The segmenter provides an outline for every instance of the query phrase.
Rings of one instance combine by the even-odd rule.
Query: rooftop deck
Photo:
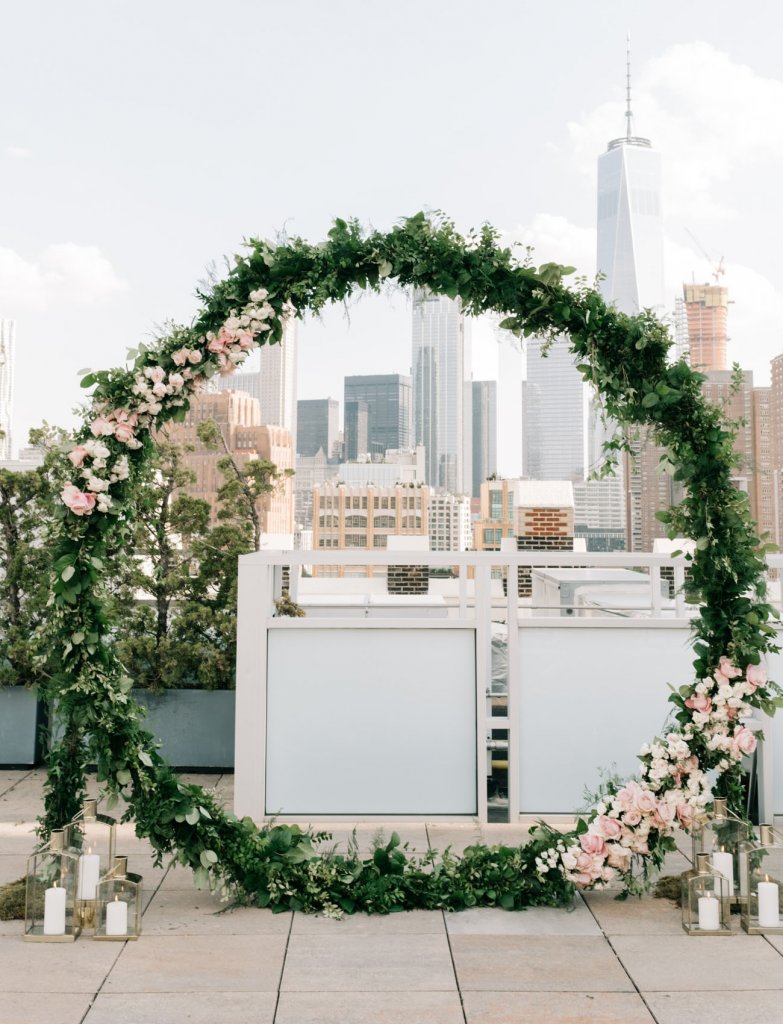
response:
[[[732,939],[696,941],[682,933],[679,910],[668,901],[649,898],[618,903],[610,892],[589,894],[571,910],[538,909],[520,913],[482,909],[455,914],[417,912],[381,917],[359,916],[338,921],[292,913],[278,915],[250,908],[227,912],[214,896],[194,889],[190,873],[178,867],[153,868],[149,844],[136,838],[131,824],[122,826],[118,847],[145,882],[144,932],[137,943],[97,943],[84,936],[72,945],[23,943],[21,922],[0,922],[0,1018],[4,1024],[355,1024],[681,1024],[778,1023],[783,1019],[783,937],[745,936],[736,917]],[[42,771],[0,771],[0,884],[21,877],[34,843],[34,822],[41,809]],[[434,824],[418,821],[389,824],[416,850],[450,845],[457,851],[476,841],[514,843],[525,840],[525,824]],[[214,775],[187,778],[215,788],[231,805],[234,778]],[[380,825],[363,823],[355,826],[360,848],[369,850]],[[689,865],[685,853],[671,854],[665,870],[677,874]],[[338,843],[348,839],[351,823],[329,827]]]

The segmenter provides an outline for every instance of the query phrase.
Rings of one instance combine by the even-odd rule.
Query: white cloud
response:
[[[5,154],[12,159],[26,159],[32,156],[32,151],[24,147],[11,145],[6,147]]]
[[[515,244],[522,247],[531,246],[533,250],[531,258],[536,267],[548,261],[575,267],[579,276],[586,277],[591,284],[595,275],[596,259],[596,229],[577,226],[563,216],[539,213],[528,225],[520,225],[502,234],[502,244],[510,246]],[[574,278],[568,280],[573,283]]]
[[[7,317],[17,315],[17,310],[42,309],[54,303],[70,302],[88,304],[124,290],[128,287],[119,277],[109,261],[96,246],[78,245],[72,242],[48,245],[38,259],[28,260],[9,248],[0,247],[0,306]]]
[[[726,197],[726,190],[717,196],[715,186],[729,181],[740,169],[766,160],[783,158],[783,80],[764,78],[705,42],[673,45],[634,76],[633,91],[634,132],[651,139],[654,147],[666,155],[664,171],[664,208],[666,216],[711,220],[732,219],[737,213]],[[602,152],[610,139],[624,134],[623,106],[619,96],[617,101],[600,105],[579,122],[568,127],[579,171],[595,179],[596,154]]]

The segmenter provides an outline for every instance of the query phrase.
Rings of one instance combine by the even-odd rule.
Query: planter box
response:
[[[234,769],[234,755],[235,691],[174,690],[155,695],[145,690],[132,690],[133,697],[148,710],[142,726],[154,735],[160,746],[160,754],[175,768],[202,769]]]
[[[33,766],[40,761],[39,719],[42,707],[36,691],[20,687],[0,688],[0,767],[14,767]]]

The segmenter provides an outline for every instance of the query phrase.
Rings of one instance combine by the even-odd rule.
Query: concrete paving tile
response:
[[[611,891],[584,893],[584,898],[590,910],[595,916],[600,926],[607,935],[658,935],[665,934],[683,937],[681,910],[670,900],[646,896],[641,898],[631,897],[623,901],[617,901]]]
[[[281,994],[275,1024],[454,1024],[465,1024],[458,993],[454,992],[397,992],[368,993],[364,992],[334,993],[285,992]]]
[[[760,936],[734,935],[730,937],[691,937],[684,934],[678,935],[613,936],[612,943],[625,968],[642,992],[668,992],[692,990],[699,979],[709,979],[709,986],[716,991],[747,991],[779,989],[783,999],[783,958]]]
[[[83,994],[59,994],[55,997],[47,993],[4,993],[2,997],[2,1024],[80,1024],[90,1004],[91,995]]]
[[[168,856],[164,861],[165,869],[157,869],[151,865],[152,873],[161,872],[159,879],[161,889],[194,892],[198,892],[195,886],[193,870],[176,863],[169,865],[170,858]]]
[[[637,994],[608,992],[595,993],[533,992],[465,992],[463,998],[467,1024],[654,1024],[654,1020]],[[682,1024],[683,1018],[677,1024]]]
[[[107,993],[204,992],[272,992],[277,990],[286,942],[286,935],[143,935],[139,942],[130,942],[122,946],[123,952],[102,990]]]
[[[553,908],[531,908],[525,911],[509,912],[499,908],[474,908],[445,915],[446,926],[450,935],[591,935],[600,936],[602,931],[582,900],[578,898],[573,910]]]
[[[190,993],[122,994],[99,994],[83,1024],[192,1024],[273,1024],[277,992],[226,992],[201,992],[194,998]]]
[[[412,911],[381,915],[368,915],[363,913],[348,915],[338,920],[317,915],[295,913],[292,928],[292,935],[327,935],[331,936],[358,935],[441,934],[445,933],[444,916],[441,911]]]
[[[448,945],[444,931],[442,935],[398,935],[367,934],[291,935],[280,991],[331,992],[355,992],[448,991],[457,990]]]
[[[159,890],[146,909],[143,918],[143,928],[146,935],[169,935],[173,934],[206,935],[223,935],[258,934],[287,935],[291,926],[291,913],[276,914],[259,908],[238,908],[232,911],[216,896],[206,891],[193,890],[189,892],[180,890]]]
[[[30,770],[18,770],[2,769],[0,772],[0,796],[9,789],[17,784],[26,776],[30,774]]]
[[[746,992],[723,992],[717,993],[713,990],[695,992],[657,992],[645,994],[645,998],[658,1024],[735,1024],[779,1024],[783,1016],[783,997],[779,991],[760,991],[750,994]]]
[[[486,991],[629,992],[634,988],[605,939],[590,936],[469,935],[452,935],[451,947],[461,991]]]
[[[25,876],[27,871],[27,857],[23,855],[9,854],[0,854],[0,886],[16,880]]]
[[[0,988],[4,995],[8,993],[93,993],[97,991],[123,948],[121,943],[92,942],[88,939],[69,943],[29,943],[22,940],[23,928],[21,922],[6,922],[15,926],[13,934],[0,935],[0,962],[2,969]],[[0,1005],[0,1019],[4,1019]]]

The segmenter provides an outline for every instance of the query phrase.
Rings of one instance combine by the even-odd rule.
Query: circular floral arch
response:
[[[722,412],[702,398],[702,377],[682,362],[668,363],[669,332],[649,311],[630,317],[608,307],[595,289],[562,284],[573,270],[550,263],[536,269],[501,245],[490,226],[462,238],[448,221],[417,214],[387,233],[363,232],[358,222],[337,220],[323,243],[249,241],[226,278],[200,297],[204,307],[190,327],[174,327],[153,345],[131,353],[132,367],[89,373],[81,385],[94,388],[90,408],[70,450],[71,481],[63,490],[55,546],[50,628],[61,655],[61,670],[50,686],[65,730],[50,754],[42,832],[66,823],[79,807],[87,764],[94,763],[109,793],[124,796],[139,835],[148,837],[159,856],[170,852],[212,884],[260,905],[344,911],[501,903],[505,907],[564,902],[579,887],[602,885],[620,875],[632,891],[673,845],[673,827],[690,825],[717,794],[740,806],[742,758],[757,742],[742,720],[755,707],[771,714],[780,703],[781,689],[767,681],[760,661],[774,645],[773,609],[765,602],[763,554],[744,496],[732,484],[734,430]],[[669,452],[669,467],[686,488],[685,500],[665,515],[671,535],[690,537],[696,543],[689,570],[688,595],[701,609],[693,624],[696,680],[671,694],[670,731],[641,748],[639,780],[610,785],[601,802],[565,836],[541,826],[521,848],[475,848],[462,859],[432,852],[422,862],[406,856],[393,841],[369,861],[317,855],[309,833],[287,826],[260,828],[221,809],[211,792],[180,782],[156,750],[113,650],[102,577],[114,551],[131,542],[135,492],[154,450],[153,432],[169,420],[183,419],[190,401],[214,374],[230,374],[258,345],[281,343],[286,319],[347,298],[356,289],[378,290],[386,278],[461,300],[465,313],[501,312],[505,329],[552,339],[567,334],[581,373],[596,389],[608,419],[623,425],[645,425]],[[619,439],[608,444],[609,455],[623,447]]]

